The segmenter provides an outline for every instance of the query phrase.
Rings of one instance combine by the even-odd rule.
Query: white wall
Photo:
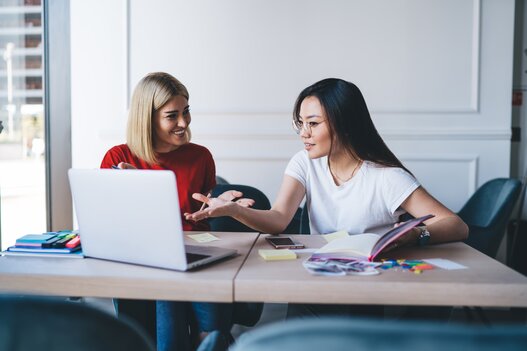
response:
[[[97,167],[105,151],[111,146],[124,141],[128,96],[138,80],[150,71],[168,71],[183,81],[190,90],[194,141],[210,148],[216,160],[218,173],[231,182],[257,186],[274,200],[288,159],[303,146],[290,128],[291,111],[296,96],[306,86],[324,77],[339,77],[355,82],[363,92],[379,131],[393,150],[431,192],[454,210],[458,210],[471,193],[486,180],[509,175],[514,0],[379,0],[375,1],[261,0],[185,1],[163,0],[93,1],[71,0],[73,167]]]

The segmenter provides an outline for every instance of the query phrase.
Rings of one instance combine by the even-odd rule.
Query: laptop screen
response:
[[[68,172],[80,234],[83,251],[86,256],[172,269],[185,270],[187,265],[185,254],[184,241],[175,174],[171,171],[153,170],[72,169],[71,169]]]

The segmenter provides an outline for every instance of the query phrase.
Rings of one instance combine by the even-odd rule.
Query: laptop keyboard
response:
[[[210,257],[210,255],[197,254],[193,253],[189,253],[187,252],[186,254],[187,264],[189,264],[197,261],[203,259]]]

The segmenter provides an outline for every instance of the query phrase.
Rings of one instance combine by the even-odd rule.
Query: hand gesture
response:
[[[186,220],[199,221],[209,217],[232,216],[234,215],[239,207],[250,207],[254,205],[254,199],[242,198],[243,193],[235,190],[230,190],[223,193],[216,198],[212,198],[199,193],[194,193],[192,197],[197,200],[202,202],[209,207],[200,209],[200,210],[191,214],[186,212],[184,215]]]
[[[137,169],[136,167],[128,163],[124,162],[120,162],[117,166],[111,166],[118,169]]]

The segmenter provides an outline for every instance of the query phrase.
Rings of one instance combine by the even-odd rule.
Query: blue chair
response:
[[[283,232],[285,234],[310,234],[309,220],[308,215],[307,207],[303,206],[298,208],[293,217],[291,221]]]
[[[300,228],[300,233],[303,234],[310,234],[310,229],[309,214],[307,206],[308,205],[304,205],[304,207],[302,207],[301,215]]]
[[[271,208],[270,202],[265,194],[256,188],[251,186],[235,184],[218,184],[211,192],[211,197],[216,197],[229,190],[235,190],[243,192],[243,198],[250,198],[256,201],[252,208],[267,210]],[[230,217],[218,217],[209,219],[209,223],[212,231],[248,232],[254,232],[254,230],[250,228]]]
[[[334,318],[317,318],[286,321],[267,325],[255,330],[243,334],[229,350],[234,351],[273,351],[277,350],[298,351],[318,351],[322,350],[341,351],[370,351],[425,350],[429,351],[460,350],[469,351],[473,350],[484,351],[499,350],[518,351],[527,349],[527,330],[524,326],[488,327],[425,322],[411,322],[388,320]]]
[[[271,208],[269,200],[265,194],[258,189],[250,186],[235,184],[219,184],[212,190],[212,196],[216,197],[229,190],[235,190],[243,192],[243,198],[250,198],[256,201],[252,207],[256,209],[267,210]],[[263,303],[235,303],[233,321],[234,323],[246,326],[253,326],[259,321],[263,308]],[[212,231],[247,232],[254,232],[254,230],[230,217],[218,217],[209,219],[209,223]]]
[[[486,254],[492,257],[496,256],[499,246],[504,236],[510,218],[516,202],[520,194],[521,188],[521,181],[510,178],[497,178],[484,183],[469,199],[458,214],[465,222],[469,227],[469,237],[465,242],[469,245]]]
[[[229,182],[224,178],[220,176],[216,176],[216,183],[219,184],[229,184]]]
[[[469,228],[469,236],[465,242],[469,245],[491,257],[495,258],[501,242],[504,236],[515,205],[521,193],[521,181],[510,178],[497,178],[484,183],[469,199],[458,214],[465,222]],[[486,325],[491,325],[481,307],[473,307],[463,306],[466,315],[468,320],[479,319]],[[474,310],[475,314],[471,311]]]
[[[23,351],[36,350],[59,351],[65,350],[82,351],[94,350],[111,351],[126,351],[130,350],[145,351],[154,351],[155,347],[144,331],[128,320],[118,319],[111,315],[98,309],[80,303],[68,302],[62,300],[39,297],[28,297],[0,296],[0,350],[12,350]]]

